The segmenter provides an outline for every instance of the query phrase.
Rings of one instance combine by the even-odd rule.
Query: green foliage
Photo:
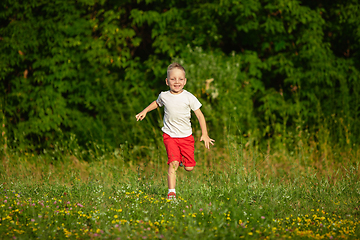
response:
[[[65,138],[73,131],[84,143],[90,140],[108,140],[110,132],[104,131],[106,122],[111,121],[114,117],[114,110],[108,115],[109,103],[115,100],[122,101],[126,96],[124,92],[119,96],[112,87],[130,89],[126,81],[123,86],[116,83],[123,74],[119,74],[115,69],[121,68],[127,65],[131,55],[129,45],[139,46],[139,39],[135,37],[134,29],[125,27],[119,28],[119,20],[125,11],[106,10],[95,4],[79,3],[72,2],[64,5],[62,1],[51,4],[43,3],[35,3],[21,10],[23,14],[19,14],[6,27],[1,29],[2,41],[2,58],[5,63],[1,72],[9,72],[2,76],[2,91],[6,93],[4,112],[8,119],[10,133],[13,139],[30,146],[34,143],[37,149],[50,146],[54,140],[59,140],[59,132],[65,132]],[[2,14],[3,18],[10,18],[18,11],[14,5]]]
[[[154,111],[141,124],[136,122],[134,116],[156,98],[160,91],[165,90],[166,66],[175,59],[183,63],[188,73],[188,89],[200,98],[212,134],[220,146],[228,141],[227,134],[239,141],[265,143],[272,142],[280,148],[298,142],[294,136],[302,136],[304,132],[311,133],[309,139],[328,141],[343,147],[353,147],[359,143],[360,87],[359,59],[360,43],[359,5],[356,0],[339,3],[288,0],[270,1],[253,0],[244,2],[231,0],[210,2],[196,1],[86,1],[31,1],[2,1],[0,11],[0,78],[2,131],[6,137],[0,142],[3,150],[7,144],[10,148],[56,151],[54,146],[58,143],[70,154],[72,150],[68,142],[70,138],[75,138],[78,145],[95,150],[95,146],[105,149],[127,145],[135,149],[154,145],[160,141],[161,111]],[[199,125],[194,121],[193,126],[197,130]]]

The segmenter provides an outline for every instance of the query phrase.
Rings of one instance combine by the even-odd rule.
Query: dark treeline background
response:
[[[245,0],[217,0],[213,1],[189,0],[180,1],[170,0],[65,0],[3,0],[0,4],[0,111],[2,139],[1,149],[29,151],[40,153],[52,151],[74,154],[81,149],[92,149],[95,153],[101,149],[128,148],[141,151],[143,147],[155,146],[161,141],[162,109],[151,112],[143,122],[137,123],[134,116],[156,98],[160,92],[168,89],[165,83],[167,66],[173,61],[181,62],[186,69],[188,81],[186,88],[199,98],[203,105],[202,109],[208,122],[210,135],[217,140],[217,146],[222,147],[230,142],[263,145],[271,144],[275,148],[290,148],[300,143],[309,144],[320,142],[341,147],[358,147],[360,132],[360,5],[357,0],[332,1],[322,0]],[[193,124],[195,135],[200,130],[195,118]]]

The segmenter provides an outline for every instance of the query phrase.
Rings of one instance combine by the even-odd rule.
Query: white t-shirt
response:
[[[169,91],[161,92],[157,100],[156,101],[159,106],[160,107],[164,106],[164,115],[162,131],[170,136],[174,138],[182,138],[190,136],[192,134],[191,121],[190,123],[191,114],[190,110],[194,111],[200,108],[202,105],[194,95],[184,89],[183,92],[179,94],[173,94]]]

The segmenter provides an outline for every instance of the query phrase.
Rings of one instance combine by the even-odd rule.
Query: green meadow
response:
[[[153,152],[155,158],[147,159],[137,165],[115,152],[106,156],[102,161],[82,161],[71,155],[57,161],[25,153],[4,157],[2,161],[0,191],[0,239],[291,239],[356,239],[360,238],[359,217],[360,199],[359,166],[358,159],[360,151],[337,152],[333,149],[327,149],[327,156],[304,150],[289,154],[271,151],[263,152],[250,146],[236,145],[226,147],[229,153],[222,153],[215,147],[208,151],[198,144],[196,155],[199,164],[194,171],[189,173],[179,167],[177,174],[177,200],[167,200],[167,170],[165,150],[160,147]]]
[[[227,0],[213,1],[191,0],[65,0],[0,0],[0,239],[296,239],[360,239],[360,182],[360,2],[355,0],[334,1],[322,0]],[[178,61],[186,70],[186,89],[200,100],[210,138],[217,141],[209,152],[198,140],[195,147],[196,169],[190,173],[181,168],[177,171],[176,200],[167,201],[167,156],[162,140],[163,109],[154,110],[138,123],[134,116],[156,99],[160,92],[169,90],[165,82],[168,65]],[[194,138],[199,140],[201,132],[197,119],[193,114],[192,125]]]

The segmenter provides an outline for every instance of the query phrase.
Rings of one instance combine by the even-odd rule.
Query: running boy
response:
[[[192,171],[196,164],[194,157],[194,138],[192,135],[192,131],[190,119],[191,115],[190,110],[193,110],[198,119],[202,131],[202,135],[199,141],[204,141],[205,147],[209,149],[211,144],[214,145],[214,140],[209,137],[204,116],[200,109],[202,105],[194,95],[184,89],[183,89],[187,81],[185,77],[185,71],[184,67],[177,63],[173,63],[168,66],[167,72],[166,85],[169,86],[170,90],[159,94],[158,99],[152,103],[136,116],[137,121],[145,119],[147,113],[159,107],[164,106],[164,126],[162,127],[164,144],[166,148],[168,159],[168,199],[176,198],[176,193],[175,189],[176,181],[176,173],[178,166],[183,164],[186,171]]]

